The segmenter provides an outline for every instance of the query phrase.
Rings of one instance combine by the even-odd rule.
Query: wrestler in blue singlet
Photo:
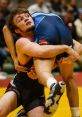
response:
[[[61,44],[72,45],[73,43],[72,37],[70,32],[69,30],[65,25],[62,19],[58,16],[52,13],[50,14],[39,13],[35,13],[32,15],[35,25],[34,33],[35,35],[35,41],[40,44],[41,42],[41,45],[43,41],[45,45],[46,44],[57,45]]]
[[[47,45],[45,44],[50,45],[62,45],[64,44],[69,46],[73,46],[73,41],[72,36],[70,31],[65,25],[63,21],[59,16],[52,13],[47,14],[43,13],[36,13],[32,14],[32,15],[34,22],[35,26],[34,33],[35,37],[34,38],[36,43],[40,44],[41,45]],[[68,55],[67,53],[63,53],[57,56],[57,60],[60,60],[62,56],[63,57],[67,57]]]

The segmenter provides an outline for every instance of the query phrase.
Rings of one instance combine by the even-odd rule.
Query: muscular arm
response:
[[[26,38],[21,38],[17,41],[16,45],[16,49],[21,53],[29,56],[43,58],[52,58],[59,54],[64,53],[62,52],[66,52],[71,55],[72,55],[76,58],[78,59],[79,57],[77,53],[71,48],[66,45],[44,45],[42,46],[36,43],[32,42],[31,42]]]
[[[18,71],[27,72],[28,69],[24,67],[19,65],[18,58],[16,53],[16,49],[14,43],[12,35],[10,31],[6,25],[5,25],[3,29],[4,38],[7,46],[9,50],[15,66],[15,69]],[[30,58],[27,58],[27,62],[29,59]]]
[[[21,38],[17,41],[16,46],[18,52],[20,49],[20,53],[30,56],[34,57],[47,58],[51,58],[55,56],[64,52],[66,52],[72,55],[74,55],[74,58],[75,56],[77,60],[79,58],[76,52],[74,51],[69,47],[65,45],[47,45],[41,46],[35,43],[31,42],[26,38]],[[16,53],[14,44],[12,35],[7,26],[6,25],[3,29],[3,30],[5,41],[8,47],[11,54],[13,60],[15,61],[17,57],[16,58]]]
[[[12,58],[14,62],[17,60],[15,48],[13,38],[11,33],[6,25],[3,27],[3,32],[5,41],[8,48],[10,52]]]

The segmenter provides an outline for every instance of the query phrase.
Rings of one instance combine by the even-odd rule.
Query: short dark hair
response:
[[[14,25],[13,20],[14,16],[18,14],[27,13],[31,16],[31,15],[27,9],[23,8],[18,8],[14,10],[15,11],[10,12],[9,17],[8,15],[7,22],[6,23],[9,29],[13,32],[14,32],[14,31],[17,27]]]

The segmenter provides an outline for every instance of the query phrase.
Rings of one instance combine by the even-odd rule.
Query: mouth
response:
[[[29,21],[27,21],[26,24],[27,25],[31,24],[31,22]]]

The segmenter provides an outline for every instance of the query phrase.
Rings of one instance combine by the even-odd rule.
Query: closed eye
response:
[[[23,17],[19,16],[17,19],[17,23],[21,22],[23,19]]]

